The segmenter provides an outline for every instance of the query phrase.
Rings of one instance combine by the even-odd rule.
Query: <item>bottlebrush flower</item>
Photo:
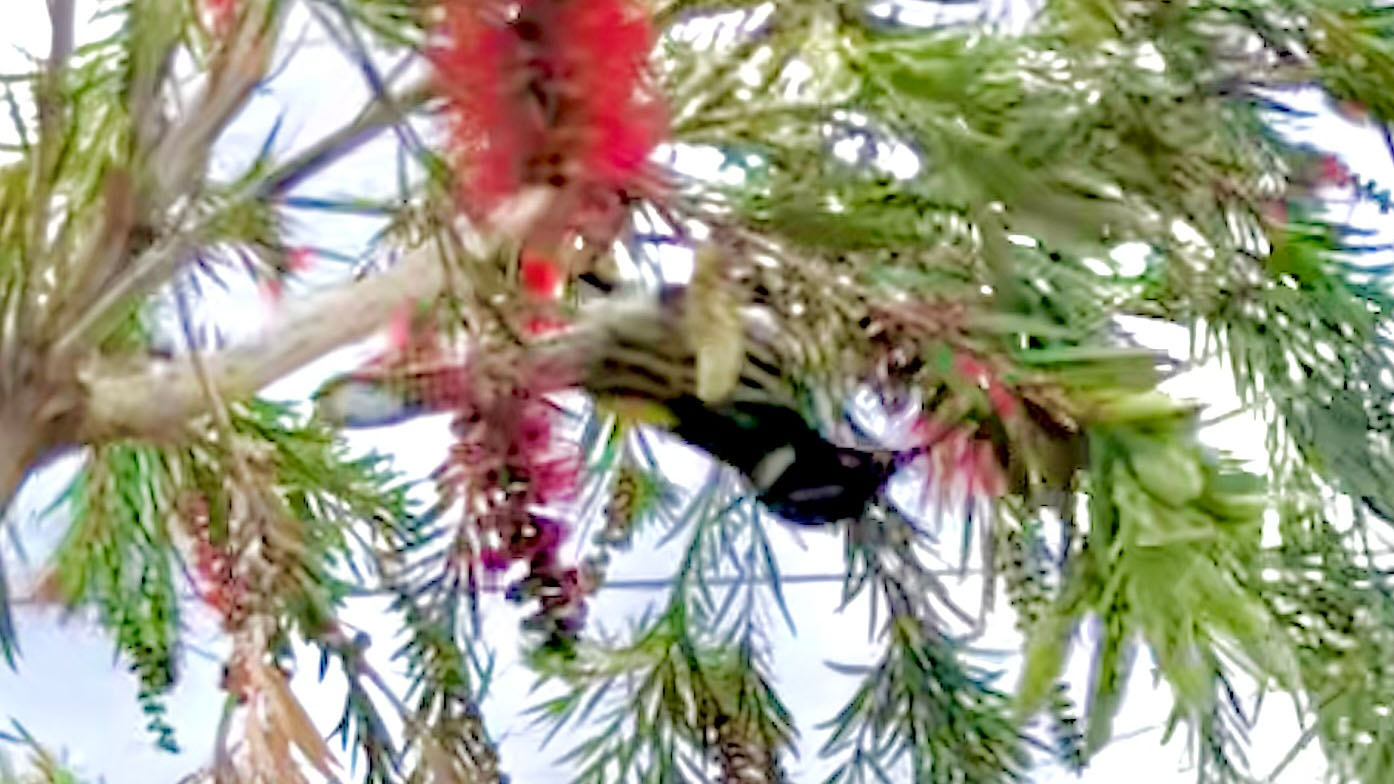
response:
[[[568,499],[578,484],[580,461],[573,446],[558,441],[552,419],[554,407],[544,396],[556,381],[525,366],[485,358],[465,364],[461,375],[468,387],[461,397],[452,431],[458,438],[437,477],[448,495],[475,499],[466,507],[474,511],[480,540],[504,549],[512,560],[528,560],[532,554],[517,550],[519,538],[532,526],[532,507]]]
[[[566,587],[579,584],[575,570],[564,563],[559,550],[570,529],[564,521],[540,512],[539,507],[569,498],[579,484],[580,458],[573,445],[560,442],[552,419],[555,407],[543,395],[558,388],[560,375],[492,355],[472,359],[463,370],[469,388],[462,397],[452,429],[457,438],[446,464],[436,474],[444,496],[463,499],[466,516],[461,522],[462,534],[479,544],[477,561],[466,568],[482,568],[486,585],[519,563],[526,564],[528,573],[508,589],[513,601],[539,600],[540,610],[527,621],[529,627],[545,631],[547,647],[569,648],[585,611],[580,592]]]
[[[954,423],[927,412],[912,428],[912,440],[918,445],[906,451],[910,463],[924,466],[926,487],[940,505],[957,494],[967,500],[999,497],[1006,493],[1007,483],[1003,467],[992,441],[982,435],[973,422]]]
[[[184,524],[185,532],[192,538],[192,575],[195,591],[201,600],[221,617],[225,628],[234,628],[242,618],[247,591],[245,579],[235,574],[233,559],[226,549],[212,542],[209,526],[208,500],[200,494],[188,493],[178,501],[179,517]]]
[[[520,102],[508,93],[509,76],[518,74],[523,64],[520,42],[510,27],[489,20],[485,14],[501,14],[500,8],[486,9],[489,3],[472,0],[455,0],[443,3],[444,18],[437,32],[441,42],[429,54],[436,72],[438,87],[446,99],[449,128],[448,148],[458,170],[462,202],[482,218],[520,187],[523,151],[540,143],[542,129],[525,120]],[[537,5],[536,0],[523,5]]]
[[[487,221],[509,198],[532,186],[556,190],[548,214],[535,222],[532,231],[543,235],[543,245],[576,235],[591,237],[598,231],[590,222],[609,217],[616,194],[632,189],[641,177],[647,158],[666,132],[667,113],[646,82],[649,53],[657,39],[640,0],[522,0],[509,14],[502,3],[448,0],[430,57],[446,104],[449,155],[457,172],[461,205],[477,220]]]
[[[995,381],[987,388],[987,393],[994,410],[1000,419],[1008,419],[1014,416],[1020,408],[1020,401],[1004,384]]]
[[[944,503],[956,489],[967,499],[997,498],[1006,492],[1006,479],[990,441],[977,437],[968,425],[955,428],[927,449],[929,465],[926,481],[933,483],[939,503]]]
[[[446,505],[459,504],[464,511],[459,524],[460,547],[451,557],[452,568],[467,570],[470,585],[478,585],[477,573],[486,587],[518,564],[527,564],[527,575],[515,592],[522,598],[542,598],[538,586],[575,584],[560,556],[560,545],[570,531],[563,521],[543,514],[542,507],[571,499],[579,485],[581,456],[574,445],[559,438],[553,418],[557,407],[545,396],[569,388],[572,378],[565,368],[527,361],[499,346],[474,346],[457,356],[424,325],[403,314],[396,321],[392,350],[338,385],[364,384],[391,400],[389,408],[411,412],[454,411],[450,428],[455,440],[433,477]],[[572,629],[585,614],[573,596],[559,607],[543,606],[543,616],[563,618],[547,628]],[[337,388],[319,393],[320,403],[340,394]],[[369,415],[356,420],[370,424],[385,420]]]
[[[545,316],[536,316],[526,320],[523,327],[523,331],[528,337],[537,338],[545,337],[570,329],[571,323],[564,319]]]
[[[578,97],[576,122],[590,133],[580,153],[583,169],[599,183],[620,190],[637,178],[649,155],[664,135],[667,117],[661,103],[644,88],[644,70],[656,37],[641,4],[632,0],[574,0],[568,3],[559,20],[570,44],[560,51],[564,66],[563,77]]]
[[[572,496],[578,486],[579,466],[577,459],[567,457],[563,457],[535,463],[530,467],[529,476],[533,493],[538,503],[545,504],[568,499]]]

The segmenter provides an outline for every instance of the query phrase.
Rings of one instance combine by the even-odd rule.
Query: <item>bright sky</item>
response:
[[[112,659],[110,641],[79,619],[63,625],[51,612],[18,609],[23,655],[18,674],[0,670],[0,719],[15,717],[48,744],[64,747],[85,770],[113,784],[171,782],[208,760],[220,703],[217,687],[222,643],[210,621],[195,617],[181,684],[169,703],[184,753],[175,757],[154,750],[142,729],[133,680]],[[838,583],[785,585],[798,633],[791,635],[771,605],[768,625],[780,692],[801,724],[800,756],[787,764],[793,782],[820,782],[834,764],[816,754],[826,735],[814,726],[833,715],[849,697],[855,682],[824,667],[824,662],[870,663],[879,649],[867,639],[867,606],[857,603],[838,614]],[[313,33],[292,69],[252,103],[223,141],[215,166],[226,171],[256,149],[279,115],[285,117],[281,148],[288,153],[342,123],[367,97],[356,71]],[[504,766],[518,784],[565,780],[552,760],[582,736],[564,734],[541,754],[536,751],[541,735],[521,712],[544,696],[529,693],[533,678],[517,661],[519,612],[498,600],[486,606],[486,632],[499,657],[496,680],[484,707],[491,730],[501,741]],[[1190,782],[1181,740],[1159,744],[1169,698],[1153,684],[1149,665],[1140,660],[1116,732],[1120,739],[1097,757],[1081,783],[1112,784],[1117,781]],[[416,421],[389,431],[351,434],[354,446],[390,451],[407,474],[422,477],[437,465],[448,439],[440,419]],[[306,188],[320,194],[384,195],[396,190],[393,145],[385,136]],[[831,532],[778,529],[776,549],[786,574],[840,573],[841,543]],[[1325,118],[1304,131],[1325,145],[1337,145],[1350,163],[1388,183],[1394,175],[1377,134]],[[9,3],[0,70],[11,71],[24,65],[15,43],[41,51],[47,46],[47,22],[43,2]],[[57,534],[56,526],[41,527],[32,512],[61,488],[73,462],[69,460],[34,480],[24,494],[16,526],[36,561]],[[300,241],[350,253],[362,247],[375,227],[361,218],[314,214],[294,226]],[[1258,771],[1265,774],[1299,734],[1286,705],[1274,700],[1264,710],[1264,721],[1253,735]],[[370,352],[360,345],[329,356],[267,390],[272,398],[303,399],[328,374],[353,366]],[[1171,383],[1174,393],[1206,401],[1216,413],[1237,407],[1228,376],[1216,368],[1204,368]],[[342,697],[334,675],[318,685],[309,659],[293,683],[323,730],[333,728]],[[590,617],[613,630],[662,597],[656,592],[610,590],[597,597]],[[386,660],[394,627],[376,602],[359,602],[347,619],[373,635],[370,657],[384,673],[396,669]],[[656,551],[642,543],[612,567],[611,577],[665,578],[671,572],[671,549]],[[1211,442],[1250,458],[1261,457],[1261,429],[1241,416],[1206,433]],[[254,329],[259,307],[246,289],[235,289],[218,307]],[[1001,612],[980,645],[986,649],[1015,650],[1010,613]],[[1309,750],[1277,782],[1297,784],[1320,778],[1320,755]],[[1150,329],[1142,338],[1160,348],[1184,345],[1185,335]],[[1015,656],[984,661],[1005,671],[1003,686],[1011,688],[1018,665]],[[966,606],[973,607],[977,589],[971,576],[956,588]],[[1043,767],[1032,780],[1039,782],[1074,780],[1059,771]],[[1089,663],[1077,656],[1071,667],[1082,683]]]

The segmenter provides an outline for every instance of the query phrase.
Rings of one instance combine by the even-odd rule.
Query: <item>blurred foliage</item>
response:
[[[653,0],[662,38],[654,69],[671,110],[674,148],[717,161],[708,177],[662,171],[671,187],[635,209],[619,247],[635,288],[660,270],[658,246],[700,249],[694,305],[682,327],[703,398],[739,390],[779,396],[836,441],[873,441],[848,423],[848,400],[868,389],[891,419],[909,411],[935,439],[907,469],[932,489],[921,509],[880,502],[844,526],[844,601],[872,601],[878,657],[830,728],[831,781],[1023,781],[1038,762],[1080,771],[1109,741],[1133,668],[1147,657],[1173,697],[1169,729],[1186,728],[1201,782],[1245,781],[1250,774],[1248,691],[1292,693],[1307,744],[1319,742],[1333,781],[1393,781],[1390,650],[1394,611],[1381,539],[1394,519],[1394,366],[1390,365],[1388,251],[1335,217],[1328,202],[1341,195],[1388,209],[1388,190],[1285,135],[1301,91],[1319,92],[1337,114],[1372,131],[1394,121],[1394,9],[1360,0],[1129,3],[1122,0],[1044,0],[997,19],[971,3],[821,1]],[[508,332],[503,276],[462,244],[427,125],[435,108],[426,89],[401,87],[430,38],[439,7],[406,0],[242,0],[231,33],[212,30],[207,5],[185,0],[103,0],[96,18],[102,36],[0,81],[7,127],[0,190],[0,400],[61,431],[88,360],[136,367],[170,353],[171,331],[161,316],[176,295],[247,277],[275,295],[293,270],[295,221],[314,211],[383,222],[357,273],[410,246],[436,247],[462,279],[439,310],[470,337]],[[461,565],[462,533],[446,504],[408,504],[405,485],[376,458],[353,458],[330,426],[263,400],[210,400],[211,413],[164,437],[83,444],[82,472],[47,520],[65,530],[38,593],[75,609],[90,607],[134,675],[156,744],[175,747],[161,701],[177,679],[189,597],[205,578],[185,525],[191,496],[207,505],[207,544],[248,580],[247,599],[269,624],[266,659],[287,666],[299,640],[342,669],[348,685],[338,734],[367,782],[502,781],[501,763],[481,710],[497,654],[481,635],[479,579]],[[618,640],[587,633],[569,659],[530,650],[527,664],[564,693],[537,706],[538,722],[585,739],[564,755],[580,781],[779,781],[800,729],[779,695],[765,630],[773,621],[798,631],[767,527],[776,523],[734,472],[714,469],[700,482],[668,474],[661,428],[604,399],[573,414],[586,468],[575,514],[596,580],[638,538],[687,541],[662,603]],[[349,124],[289,155],[277,119],[253,154],[227,165],[212,146],[247,103],[304,57],[290,18],[332,45],[372,98]],[[1222,359],[1247,410],[1268,426],[1266,480],[1200,443],[1198,413],[1155,390],[1176,371]],[[391,692],[339,619],[347,598],[384,595],[403,632],[392,653],[412,685],[404,697]],[[396,193],[303,194],[299,186],[320,172],[352,168],[354,150],[381,131],[398,149]],[[1024,639],[1025,673],[1013,694],[976,663],[971,647],[1002,590]],[[1193,345],[1181,360],[1141,349],[1125,327],[1140,318],[1188,329]],[[959,608],[931,561],[982,570],[981,608]],[[76,780],[21,729],[0,739],[27,749],[37,781]],[[0,560],[0,657],[17,662],[12,586]],[[1063,678],[1071,655],[1093,657],[1078,708]],[[762,329],[733,344],[741,309],[758,312]],[[947,514],[953,535],[936,538],[921,523]],[[250,633],[225,611],[230,636]]]

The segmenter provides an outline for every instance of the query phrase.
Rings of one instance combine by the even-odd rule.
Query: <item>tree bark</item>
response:
[[[11,504],[31,470],[45,457],[55,451],[50,441],[50,430],[38,405],[37,395],[31,392],[24,392],[6,401],[0,408],[0,526],[2,526]]]
[[[203,358],[203,365],[218,396],[224,400],[244,398],[330,351],[369,336],[406,304],[435,297],[461,279],[450,275],[433,242],[413,248],[392,269],[289,304],[285,315],[250,342]],[[208,410],[210,402],[191,359],[184,357],[171,360],[150,360],[131,368],[129,361],[96,359],[78,372],[83,398],[75,439],[81,443],[117,437],[164,438],[178,435],[186,421]],[[520,192],[490,217],[491,236],[472,235],[464,252],[479,260],[496,253],[502,241],[528,236],[532,226],[546,213],[555,193],[544,186]]]
[[[371,335],[405,304],[438,295],[447,283],[443,263],[428,245],[414,250],[392,268],[380,274],[289,304],[285,315],[248,343],[204,357],[203,363],[214,388],[224,400],[244,398],[311,361],[335,349]],[[190,419],[208,410],[210,402],[189,356],[148,361],[134,367],[119,360],[94,360],[78,374],[86,396],[75,440],[85,442],[121,437],[164,438],[177,436]]]

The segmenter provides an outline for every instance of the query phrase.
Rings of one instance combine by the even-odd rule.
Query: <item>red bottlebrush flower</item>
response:
[[[649,155],[664,135],[667,117],[660,102],[644,92],[643,78],[647,60],[657,39],[642,4],[631,0],[591,0],[568,3],[560,21],[570,40],[563,54],[566,72],[582,101],[578,107],[578,124],[585,126],[590,134],[580,158],[585,172],[601,184],[614,188],[623,188],[637,177]]]
[[[939,417],[930,414],[922,417],[912,426],[910,435],[913,444],[924,446],[931,446],[937,443],[953,430],[953,426]]]
[[[1000,497],[1006,491],[1006,479],[999,464],[991,442],[975,436],[971,427],[960,426],[948,431],[925,449],[928,462],[927,482],[934,486],[934,493],[941,504],[956,490],[968,499]]]
[[[480,555],[480,561],[482,566],[487,570],[493,572],[500,572],[506,570],[513,560],[509,553],[496,548],[485,548]]]
[[[301,246],[290,249],[286,256],[286,267],[288,272],[293,273],[299,273],[309,270],[314,264],[314,251],[307,247]]]
[[[519,424],[517,435],[517,446],[523,455],[533,455],[545,450],[550,446],[552,437],[551,420],[545,411],[532,411]]]
[[[563,285],[562,274],[555,261],[547,257],[525,252],[520,263],[519,274],[521,285],[528,294],[541,299],[554,300],[561,296]]]
[[[968,490],[970,494],[995,498],[1002,496],[1006,491],[1006,478],[998,461],[992,444],[985,440],[976,440],[974,447],[976,459],[971,470]]]
[[[566,523],[540,514],[540,506],[569,498],[577,490],[582,462],[573,444],[559,442],[553,417],[556,406],[544,396],[567,387],[567,369],[519,361],[518,357],[485,350],[469,350],[466,361],[446,362],[447,347],[430,339],[429,330],[411,327],[403,316],[398,350],[376,361],[370,372],[377,378],[402,376],[430,401],[426,408],[443,411],[447,403],[456,413],[450,427],[455,439],[444,464],[432,473],[443,498],[462,507],[460,556],[452,561],[452,568],[468,571],[471,586],[492,586],[497,576],[524,562],[529,569],[527,577],[508,590],[516,601],[552,595],[553,588],[578,583],[578,576],[567,578],[559,547],[569,532]],[[547,634],[572,634],[584,617],[584,605],[576,598],[563,607],[543,606]],[[436,361],[413,371],[410,360],[419,346]],[[562,593],[570,598],[578,589],[566,588]]]
[[[964,353],[956,353],[954,359],[954,367],[957,372],[966,379],[975,384],[983,385],[991,375],[991,371],[987,364],[972,355]]]
[[[236,625],[242,610],[247,587],[244,579],[234,573],[232,557],[224,548],[214,544],[210,539],[208,502],[203,496],[191,493],[180,499],[178,506],[186,530],[192,538],[192,574],[195,591],[199,598],[222,618],[225,627],[230,628]]]
[[[449,127],[449,149],[459,174],[462,202],[480,219],[519,189],[527,151],[540,148],[543,128],[525,116],[525,105],[510,89],[526,66],[523,43],[508,25],[489,17],[502,17],[502,10],[492,3],[469,0],[449,0],[443,4],[444,18],[437,32],[441,41],[430,53],[440,90],[446,98]],[[539,6],[538,0],[528,0],[523,7]]]
[[[472,393],[468,381],[466,368],[461,365],[442,362],[438,367],[428,369],[415,376],[416,383],[420,385],[420,401],[426,409],[440,412],[457,409],[469,401]]]
[[[554,241],[573,231],[587,235],[585,222],[595,217],[595,204],[610,202],[592,191],[620,192],[634,186],[650,153],[666,132],[667,112],[645,84],[648,57],[657,37],[639,0],[523,0],[509,16],[500,3],[447,0],[437,44],[431,55],[440,88],[447,100],[450,155],[459,175],[461,203],[477,219],[485,219],[527,186],[544,186],[558,190],[548,213],[531,229]]]

